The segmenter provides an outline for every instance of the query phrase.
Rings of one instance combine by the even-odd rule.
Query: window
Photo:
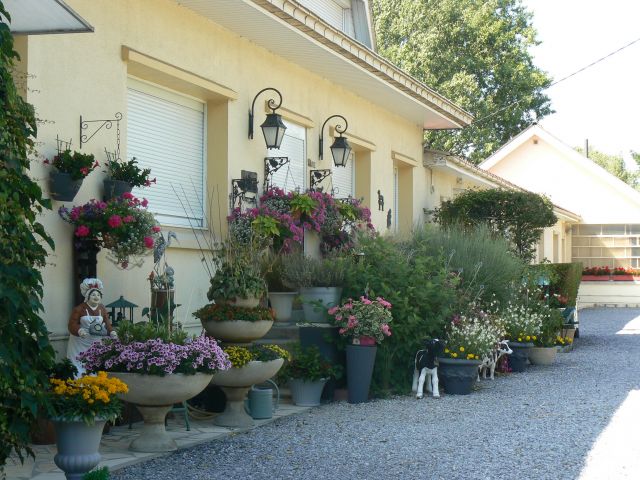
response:
[[[330,159],[332,163],[332,171],[331,180],[334,198],[343,198],[354,197],[354,155],[353,151],[345,167],[338,167],[333,164],[332,158]]]
[[[287,128],[280,149],[267,149],[267,156],[278,157],[288,157],[289,163],[283,166],[271,176],[271,184],[275,187],[281,188],[287,192],[297,190],[304,191],[306,184],[306,130],[303,126],[284,120],[283,121]]]
[[[581,261],[585,267],[601,266],[618,267],[637,267],[640,255],[639,238],[635,232],[640,231],[640,225],[635,224],[619,225],[582,224],[572,227],[572,261]]]
[[[157,178],[157,183],[148,188],[134,190],[134,195],[148,199],[150,211],[154,213],[160,223],[169,225],[203,227],[206,201],[204,197],[205,172],[205,103],[138,80],[129,79],[127,101],[127,158],[136,157],[141,167],[150,168],[153,176]]]

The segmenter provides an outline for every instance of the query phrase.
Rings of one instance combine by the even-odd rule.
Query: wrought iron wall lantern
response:
[[[333,143],[330,148],[331,150],[335,166],[340,167],[345,167],[349,158],[352,149],[347,140],[341,135],[346,132],[348,127],[348,123],[345,117],[336,114],[327,118],[323,124],[321,129],[319,143],[319,158],[323,160],[323,136],[324,128],[328,121],[333,118],[339,118],[343,120],[345,125],[343,126],[339,124],[335,125],[335,130],[339,133],[339,137],[335,138]]]
[[[260,94],[266,91],[273,91],[278,94],[279,100],[277,104],[274,99],[268,99],[268,105],[272,112],[267,115],[265,120],[261,127],[265,140],[266,145],[268,149],[279,149],[285,133],[286,127],[282,121],[281,115],[274,113],[282,105],[282,95],[277,89],[269,87],[262,90],[254,97],[249,114],[249,139],[253,139],[254,108],[256,100]]]
[[[242,209],[244,203],[257,205],[257,200],[256,196],[258,192],[258,187],[257,172],[253,172],[242,170],[240,179],[232,179],[232,191],[230,195],[231,205],[231,209],[238,208]]]
[[[322,188],[318,188],[318,186],[322,181],[328,177],[330,177],[332,173],[330,169],[315,169],[310,171],[310,179],[309,186],[310,190],[315,190],[322,191]]]

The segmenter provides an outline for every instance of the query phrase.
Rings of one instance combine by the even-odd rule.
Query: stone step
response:
[[[286,339],[299,340],[299,329],[295,322],[274,322],[272,327],[262,339]]]

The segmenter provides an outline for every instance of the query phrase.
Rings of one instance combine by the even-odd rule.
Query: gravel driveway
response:
[[[601,479],[640,478],[640,444],[637,433],[640,426],[640,385],[640,325],[628,325],[626,334],[615,334],[640,314],[640,309],[588,309],[580,312],[581,336],[574,352],[558,354],[557,364],[548,367],[530,366],[525,373],[516,373],[481,382],[470,396],[443,395],[440,399],[402,397],[356,405],[343,402],[323,406],[296,416],[287,417],[251,431],[177,452],[168,456],[113,472],[114,479],[298,479],[385,479],[389,478],[462,479]]]

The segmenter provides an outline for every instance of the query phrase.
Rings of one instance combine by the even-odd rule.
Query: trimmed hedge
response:
[[[567,306],[576,306],[577,297],[579,286],[581,281],[583,266],[582,262],[574,262],[572,263],[542,264],[538,265],[534,265],[530,267],[533,274],[538,276],[543,275],[549,278],[550,283],[549,290],[549,295],[558,294],[567,297]]]

